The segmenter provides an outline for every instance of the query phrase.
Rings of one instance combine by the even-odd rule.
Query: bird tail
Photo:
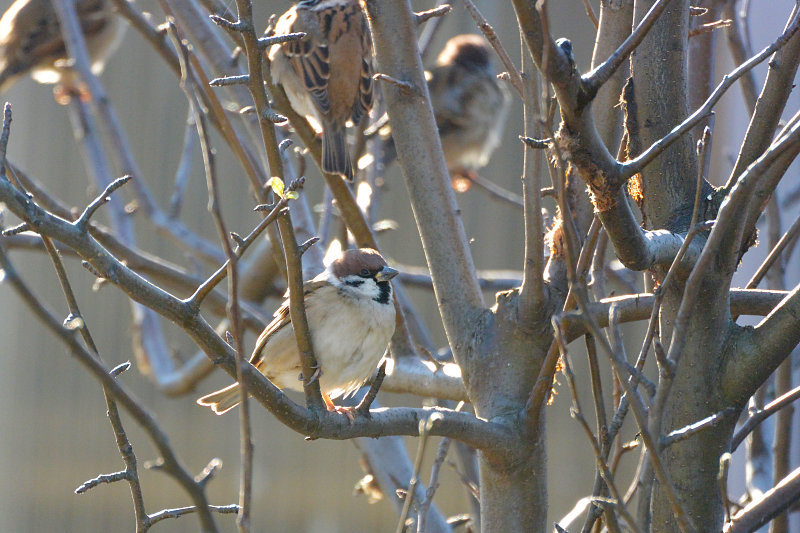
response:
[[[327,173],[331,173],[343,175],[348,181],[352,181],[354,176],[351,159],[346,142],[345,129],[341,126],[337,126],[329,122],[323,125],[322,142],[322,170]]]
[[[199,398],[196,402],[198,405],[210,407],[217,415],[221,415],[235,407],[240,403],[240,388],[238,382],[227,387]]]

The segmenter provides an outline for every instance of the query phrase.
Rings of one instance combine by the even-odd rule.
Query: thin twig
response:
[[[380,365],[367,393],[358,405],[355,410],[359,415],[369,416],[369,410],[378,393],[386,375],[385,371],[387,363],[385,359]]]
[[[183,148],[175,176],[173,192],[169,204],[167,211],[169,217],[175,219],[179,217],[180,212],[191,172],[192,162],[192,157],[195,151],[195,147],[197,140],[195,133],[194,114],[190,108],[186,122],[183,143]]]
[[[521,97],[523,94],[523,82],[520,73],[507,53],[494,29],[491,25],[480,12],[471,0],[463,0],[465,7],[500,59],[509,75],[511,84]]]
[[[756,288],[764,277],[769,271],[776,261],[786,261],[789,257],[788,253],[784,258],[782,253],[789,243],[793,242],[796,237],[800,234],[800,216],[798,216],[789,229],[784,234],[770,252],[767,257],[759,267],[756,272],[747,284],[745,288],[750,289]]]
[[[417,454],[414,464],[414,470],[405,494],[404,504],[395,533],[402,533],[405,529],[407,519],[409,515],[412,503],[414,500],[416,487],[419,482],[419,477],[423,459],[427,444],[428,438],[433,427],[437,421],[441,420],[441,416],[436,413],[434,413],[428,417],[419,421],[419,434]]]
[[[715,427],[728,418],[738,413],[738,410],[733,407],[728,407],[699,421],[688,425],[682,428],[673,431],[662,437],[660,447],[665,448],[687,439],[704,430],[711,427]]]
[[[319,413],[324,412],[325,408],[321,393],[320,382],[317,378],[319,366],[314,353],[311,335],[305,310],[305,306],[301,258],[296,240],[291,218],[288,213],[277,218],[287,267],[289,292],[291,325],[294,331],[302,369],[302,378],[306,401],[306,407],[313,412]]]
[[[4,113],[2,131],[0,134],[0,175],[5,175],[6,173],[7,149],[10,136],[10,127],[12,120],[12,112],[10,103],[6,102],[4,106]]]
[[[435,493],[438,488],[439,484],[438,480],[441,469],[453,439],[443,438],[440,442],[431,470],[431,475],[427,490],[423,502],[419,505],[417,523],[417,533],[426,533],[427,518],[433,499]],[[462,401],[456,407],[455,411],[460,411],[466,403]]]
[[[777,40],[724,76],[723,79],[711,93],[704,103],[680,124],[674,128],[665,136],[658,140],[636,157],[622,164],[621,179],[626,180],[643,169],[675,141],[712,113],[712,109],[730,87],[742,76],[786,44],[798,29],[798,18],[795,19]]]
[[[268,216],[261,220],[257,226],[243,239],[239,243],[236,252],[237,257],[241,257],[247,249],[269,225],[276,221],[281,216],[286,212],[287,200],[283,199],[270,211]],[[201,284],[191,296],[183,301],[194,308],[198,308],[203,301],[212,291],[218,283],[225,279],[228,273],[228,261],[225,261],[206,281]]]
[[[98,209],[110,199],[110,195],[133,178],[129,175],[118,178],[110,183],[100,195],[88,205],[84,211],[74,223],[77,228],[84,231],[87,227],[90,219]]]
[[[149,522],[151,525],[168,518],[179,518],[184,515],[198,512],[197,506],[189,506],[180,508],[166,509],[153,514],[149,516]],[[221,514],[234,514],[240,512],[240,507],[236,504],[230,504],[232,505],[223,506],[209,505],[208,507],[210,511]]]
[[[178,34],[174,22],[167,22],[168,31],[178,52],[181,66],[181,86],[193,111],[201,149],[206,177],[208,196],[208,208],[214,220],[227,259],[228,285],[228,302],[226,309],[233,338],[234,353],[237,365],[237,379],[240,384],[240,451],[242,464],[240,482],[238,525],[241,533],[247,533],[250,529],[250,515],[252,495],[252,476],[253,452],[247,384],[243,378],[244,368],[247,363],[244,354],[242,323],[239,305],[239,294],[238,256],[231,244],[228,231],[221,212],[215,154],[210,142],[205,109],[201,105],[198,96],[197,81],[193,74],[189,65],[189,51]]]
[[[749,416],[745,422],[735,434],[731,442],[731,451],[735,451],[741,443],[747,436],[750,433],[768,417],[785,407],[790,405],[795,401],[800,399],[800,386],[799,386],[777,398]]]
[[[608,59],[599,65],[591,72],[584,76],[584,84],[591,94],[595,94],[598,89],[610,79],[619,67],[623,64],[626,59],[639,45],[646,36],[653,25],[671,0],[659,0],[654,3],[638,25],[619,47],[612,54]]]
[[[585,10],[596,30],[599,29],[599,22],[593,8],[588,0],[583,0]]]
[[[415,20],[418,25],[422,24],[432,18],[444,16],[448,14],[452,11],[452,6],[449,4],[443,4],[434,8],[420,12],[413,13]]]

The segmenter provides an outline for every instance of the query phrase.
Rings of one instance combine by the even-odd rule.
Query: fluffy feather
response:
[[[508,90],[496,76],[491,64],[489,48],[482,37],[474,34],[462,34],[450,39],[438,57],[436,65],[430,72],[429,92],[447,166],[451,173],[457,174],[466,171],[475,171],[487,165],[492,153],[499,145],[511,101]],[[389,138],[383,159],[385,165],[389,164],[397,157],[393,142]]]

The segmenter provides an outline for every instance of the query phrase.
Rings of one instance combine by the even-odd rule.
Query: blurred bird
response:
[[[483,37],[475,34],[461,34],[450,39],[438,57],[435,67],[430,71],[428,84],[430,97],[448,169],[453,177],[462,176],[476,177],[477,170],[487,165],[491,155],[500,143],[501,136],[507,117],[511,100],[508,90],[502,81],[497,79],[490,60],[490,50]],[[384,157],[385,165],[395,158],[394,144],[390,142]]]
[[[346,141],[346,124],[350,121],[356,125],[372,106],[373,86],[372,82],[371,43],[368,26],[357,0],[301,0],[280,17],[275,28],[276,35],[298,32],[308,33],[304,40],[273,45],[269,52],[273,82],[282,85],[295,111],[309,118],[317,130],[322,129],[322,171],[344,175],[350,181],[353,177],[352,161]]]
[[[372,376],[387,347],[395,328],[395,312],[390,281],[398,272],[387,266],[381,255],[373,249],[364,248],[346,251],[329,265],[325,271],[304,285],[305,307],[317,362],[320,387],[328,409],[348,413],[345,408],[336,407],[330,399],[352,394]],[[288,296],[257,340],[250,362],[280,389],[303,390],[303,384],[298,378],[301,365],[289,311]],[[240,402],[239,383],[235,384],[198,399],[197,404],[210,407],[217,414],[225,413]]]
[[[16,0],[0,18],[0,93],[4,92],[24,74],[29,72],[37,82],[47,84],[59,84],[58,94],[68,94],[77,89],[75,75],[70,68],[68,56],[56,12],[50,0]],[[99,74],[110,56],[118,46],[124,33],[124,24],[112,11],[112,2],[108,0],[75,0],[76,10],[92,63],[92,72]]]

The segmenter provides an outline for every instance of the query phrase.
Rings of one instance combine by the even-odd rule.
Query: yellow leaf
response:
[[[278,197],[284,198],[284,183],[282,179],[278,177],[272,177],[268,180],[267,184]]]

